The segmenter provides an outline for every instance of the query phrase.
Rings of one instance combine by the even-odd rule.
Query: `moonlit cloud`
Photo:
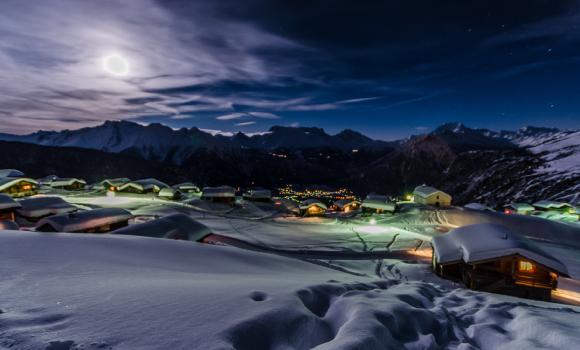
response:
[[[272,113],[264,112],[249,112],[248,114],[255,117],[265,119],[279,119],[282,118],[278,115]]]
[[[247,114],[245,113],[231,113],[233,114],[222,115],[215,118],[218,120],[222,120],[224,121],[229,120],[233,120],[243,118],[247,116]]]
[[[235,126],[247,126],[252,125],[257,123],[254,121],[247,121],[249,122],[244,122],[236,123]]]
[[[242,126],[250,133],[264,130],[275,124],[317,125],[336,131],[340,128],[356,128],[380,139],[398,126],[427,125],[453,120],[501,123],[493,127],[528,124],[531,115],[540,121],[548,120],[553,110],[541,111],[547,99],[556,102],[564,115],[573,115],[580,106],[576,101],[577,67],[580,55],[579,6],[573,2],[536,0],[488,1],[475,4],[455,0],[451,10],[429,0],[399,4],[393,12],[393,2],[383,1],[369,6],[346,0],[334,2],[332,12],[324,2],[312,2],[303,6],[292,2],[257,0],[238,1],[172,0],[49,0],[43,1],[1,0],[0,11],[0,132],[27,133],[42,129],[57,130],[94,126],[106,120],[131,120],[144,123],[161,122],[173,127],[194,126],[226,134]],[[105,57],[120,57],[113,70],[104,68]],[[509,108],[512,118],[488,119]],[[575,127],[578,122],[570,117],[566,127]]]

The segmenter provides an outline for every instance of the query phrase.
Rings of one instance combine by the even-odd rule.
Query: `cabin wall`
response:
[[[416,203],[420,204],[429,205],[440,207],[447,207],[451,206],[452,200],[451,196],[442,193],[438,193],[427,197],[423,197],[418,195],[415,195],[414,199]]]
[[[13,209],[2,209],[4,210],[0,210],[0,221],[14,221],[15,219],[15,213]]]
[[[0,192],[9,195],[13,197],[20,197],[31,196],[37,194],[38,190],[37,185],[26,181],[22,181],[15,184],[1,191]]]
[[[550,300],[551,296],[551,290],[557,287],[557,275],[552,271],[534,262],[518,256],[510,256],[474,264],[467,264],[463,262],[459,262],[451,264],[440,264],[436,262],[436,258],[434,253],[432,267],[435,272],[442,277],[454,280],[462,281],[467,287],[471,289],[504,294],[527,298],[543,300]],[[533,266],[530,270],[520,269],[520,262],[524,262],[525,267]]]

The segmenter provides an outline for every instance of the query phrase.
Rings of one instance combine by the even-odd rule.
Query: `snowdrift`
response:
[[[62,234],[7,231],[0,232],[0,346],[21,349],[57,348],[72,349],[295,349],[474,348],[490,349],[513,348],[572,348],[580,346],[580,309],[449,288],[425,282],[355,276],[297,260],[244,251],[229,247],[210,246],[196,243],[127,236]]]

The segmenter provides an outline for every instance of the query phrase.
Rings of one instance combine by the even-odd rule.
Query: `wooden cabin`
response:
[[[39,185],[50,186],[51,183],[56,179],[58,179],[58,176],[54,175],[47,175],[46,177],[40,178],[36,180],[39,184]]]
[[[308,199],[300,202],[299,209],[300,215],[305,216],[322,216],[326,213],[327,207],[326,205],[318,200],[314,199]]]
[[[38,184],[35,180],[28,178],[14,178],[6,177],[4,178],[0,178],[0,193],[6,194],[12,197],[23,197],[30,196],[34,195],[38,193]]]
[[[452,200],[452,196],[436,188],[424,185],[416,187],[413,193],[414,202],[420,204],[427,205],[431,205],[437,207],[447,207],[451,206]]]
[[[163,188],[159,191],[158,196],[160,198],[170,200],[179,200],[184,197],[180,190],[174,188],[166,187],[168,188]]]
[[[104,190],[113,192],[118,190],[119,187],[132,181],[128,178],[113,178],[111,179],[106,179],[100,182],[97,188],[99,187]]]
[[[40,220],[36,226],[36,231],[47,232],[60,232],[83,233],[106,233],[127,226],[129,221],[133,216],[127,210],[119,208],[102,208],[85,211],[49,216]]]
[[[547,200],[542,200],[537,202],[533,203],[533,207],[538,211],[551,212],[563,213],[567,214],[571,213],[575,208],[571,204],[564,202],[553,201]]]
[[[81,179],[75,178],[55,178],[50,183],[50,187],[56,189],[61,189],[71,191],[77,191],[84,190],[86,186],[86,181]]]
[[[129,182],[122,185],[117,188],[116,192],[125,193],[143,194],[152,193],[158,193],[164,188],[169,188],[168,185],[156,179],[148,178]]]
[[[212,233],[211,229],[187,215],[182,213],[178,213],[165,216],[161,218],[152,220],[142,223],[131,225],[112,232],[113,234],[142,236],[146,237],[161,238],[199,242]]]
[[[11,197],[5,194],[0,194],[0,221],[15,221],[15,210],[22,206]]]
[[[182,183],[172,186],[174,189],[178,190],[182,193],[199,193],[201,192],[200,188],[196,185],[192,183],[186,182],[187,183]]]
[[[480,203],[469,203],[465,205],[464,204],[464,208],[471,210],[489,212],[494,212],[496,211],[492,208],[484,204]]]
[[[371,194],[366,197],[363,201],[361,205],[362,212],[365,214],[377,214],[394,213],[396,210],[396,202],[391,201],[389,197],[381,195]]]
[[[504,206],[504,214],[511,215],[511,214],[530,215],[531,213],[535,211],[535,209],[532,205],[525,203],[511,203]]]
[[[260,188],[255,188],[247,190],[245,193],[244,191],[243,197],[245,200],[257,202],[271,202],[272,200],[272,194],[271,190]]]
[[[202,192],[201,199],[211,201],[217,203],[222,203],[230,205],[234,205],[236,197],[234,188],[229,186],[220,186],[216,187],[204,187]]]
[[[51,215],[55,215],[73,212],[78,210],[77,207],[67,202],[60,197],[52,196],[43,196],[41,197],[36,197],[24,199],[19,201],[21,207],[16,209],[16,212],[18,216],[30,221],[34,222],[44,217]]]
[[[349,213],[353,212],[357,210],[361,207],[361,202],[357,200],[353,199],[342,199],[334,202],[331,208],[333,210],[338,212]]]
[[[442,277],[462,281],[469,288],[482,291],[499,293],[522,297],[549,301],[551,297],[551,291],[557,287],[557,280],[559,276],[570,277],[565,265],[557,259],[543,250],[531,240],[501,225],[493,224],[477,224],[458,228],[447,234],[434,237],[432,241],[433,250],[432,265],[435,272]]]

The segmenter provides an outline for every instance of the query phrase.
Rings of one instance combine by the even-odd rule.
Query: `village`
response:
[[[531,204],[510,202],[498,211],[480,203],[471,203],[461,207],[452,207],[452,195],[424,184],[398,198],[372,193],[360,200],[347,189],[334,190],[322,187],[286,186],[274,193],[270,190],[256,187],[243,190],[228,186],[198,188],[194,183],[182,183],[171,186],[155,179],[131,180],[127,178],[106,179],[90,185],[83,179],[49,176],[33,180],[17,169],[2,169],[0,173],[0,229],[43,232],[84,233],[104,233],[172,239],[233,246],[296,258],[346,260],[391,258],[416,259],[430,265],[435,275],[471,289],[549,301],[558,289],[558,279],[572,277],[566,265],[533,239],[544,239],[517,229],[519,224],[508,226],[497,224],[506,218],[527,216],[542,220],[560,221],[568,225],[578,225],[580,209],[570,204],[544,200]],[[297,227],[308,227],[312,235],[304,240],[320,245],[329,238],[316,232],[330,223],[349,228],[364,245],[363,252],[352,248],[352,241],[345,239],[341,252],[295,249],[291,246],[281,247],[274,237],[256,238],[255,234],[234,227],[233,220],[244,225],[249,222],[263,222],[267,225],[288,225],[287,234]],[[560,301],[579,302],[575,293],[560,293]],[[369,248],[367,242],[381,235],[387,240]],[[460,222],[484,214],[485,219],[469,220],[468,225]],[[235,233],[222,229],[225,222],[229,222]],[[408,232],[393,233],[396,227]],[[273,240],[271,245],[263,245],[266,239]],[[455,214],[459,222],[450,223]]]

